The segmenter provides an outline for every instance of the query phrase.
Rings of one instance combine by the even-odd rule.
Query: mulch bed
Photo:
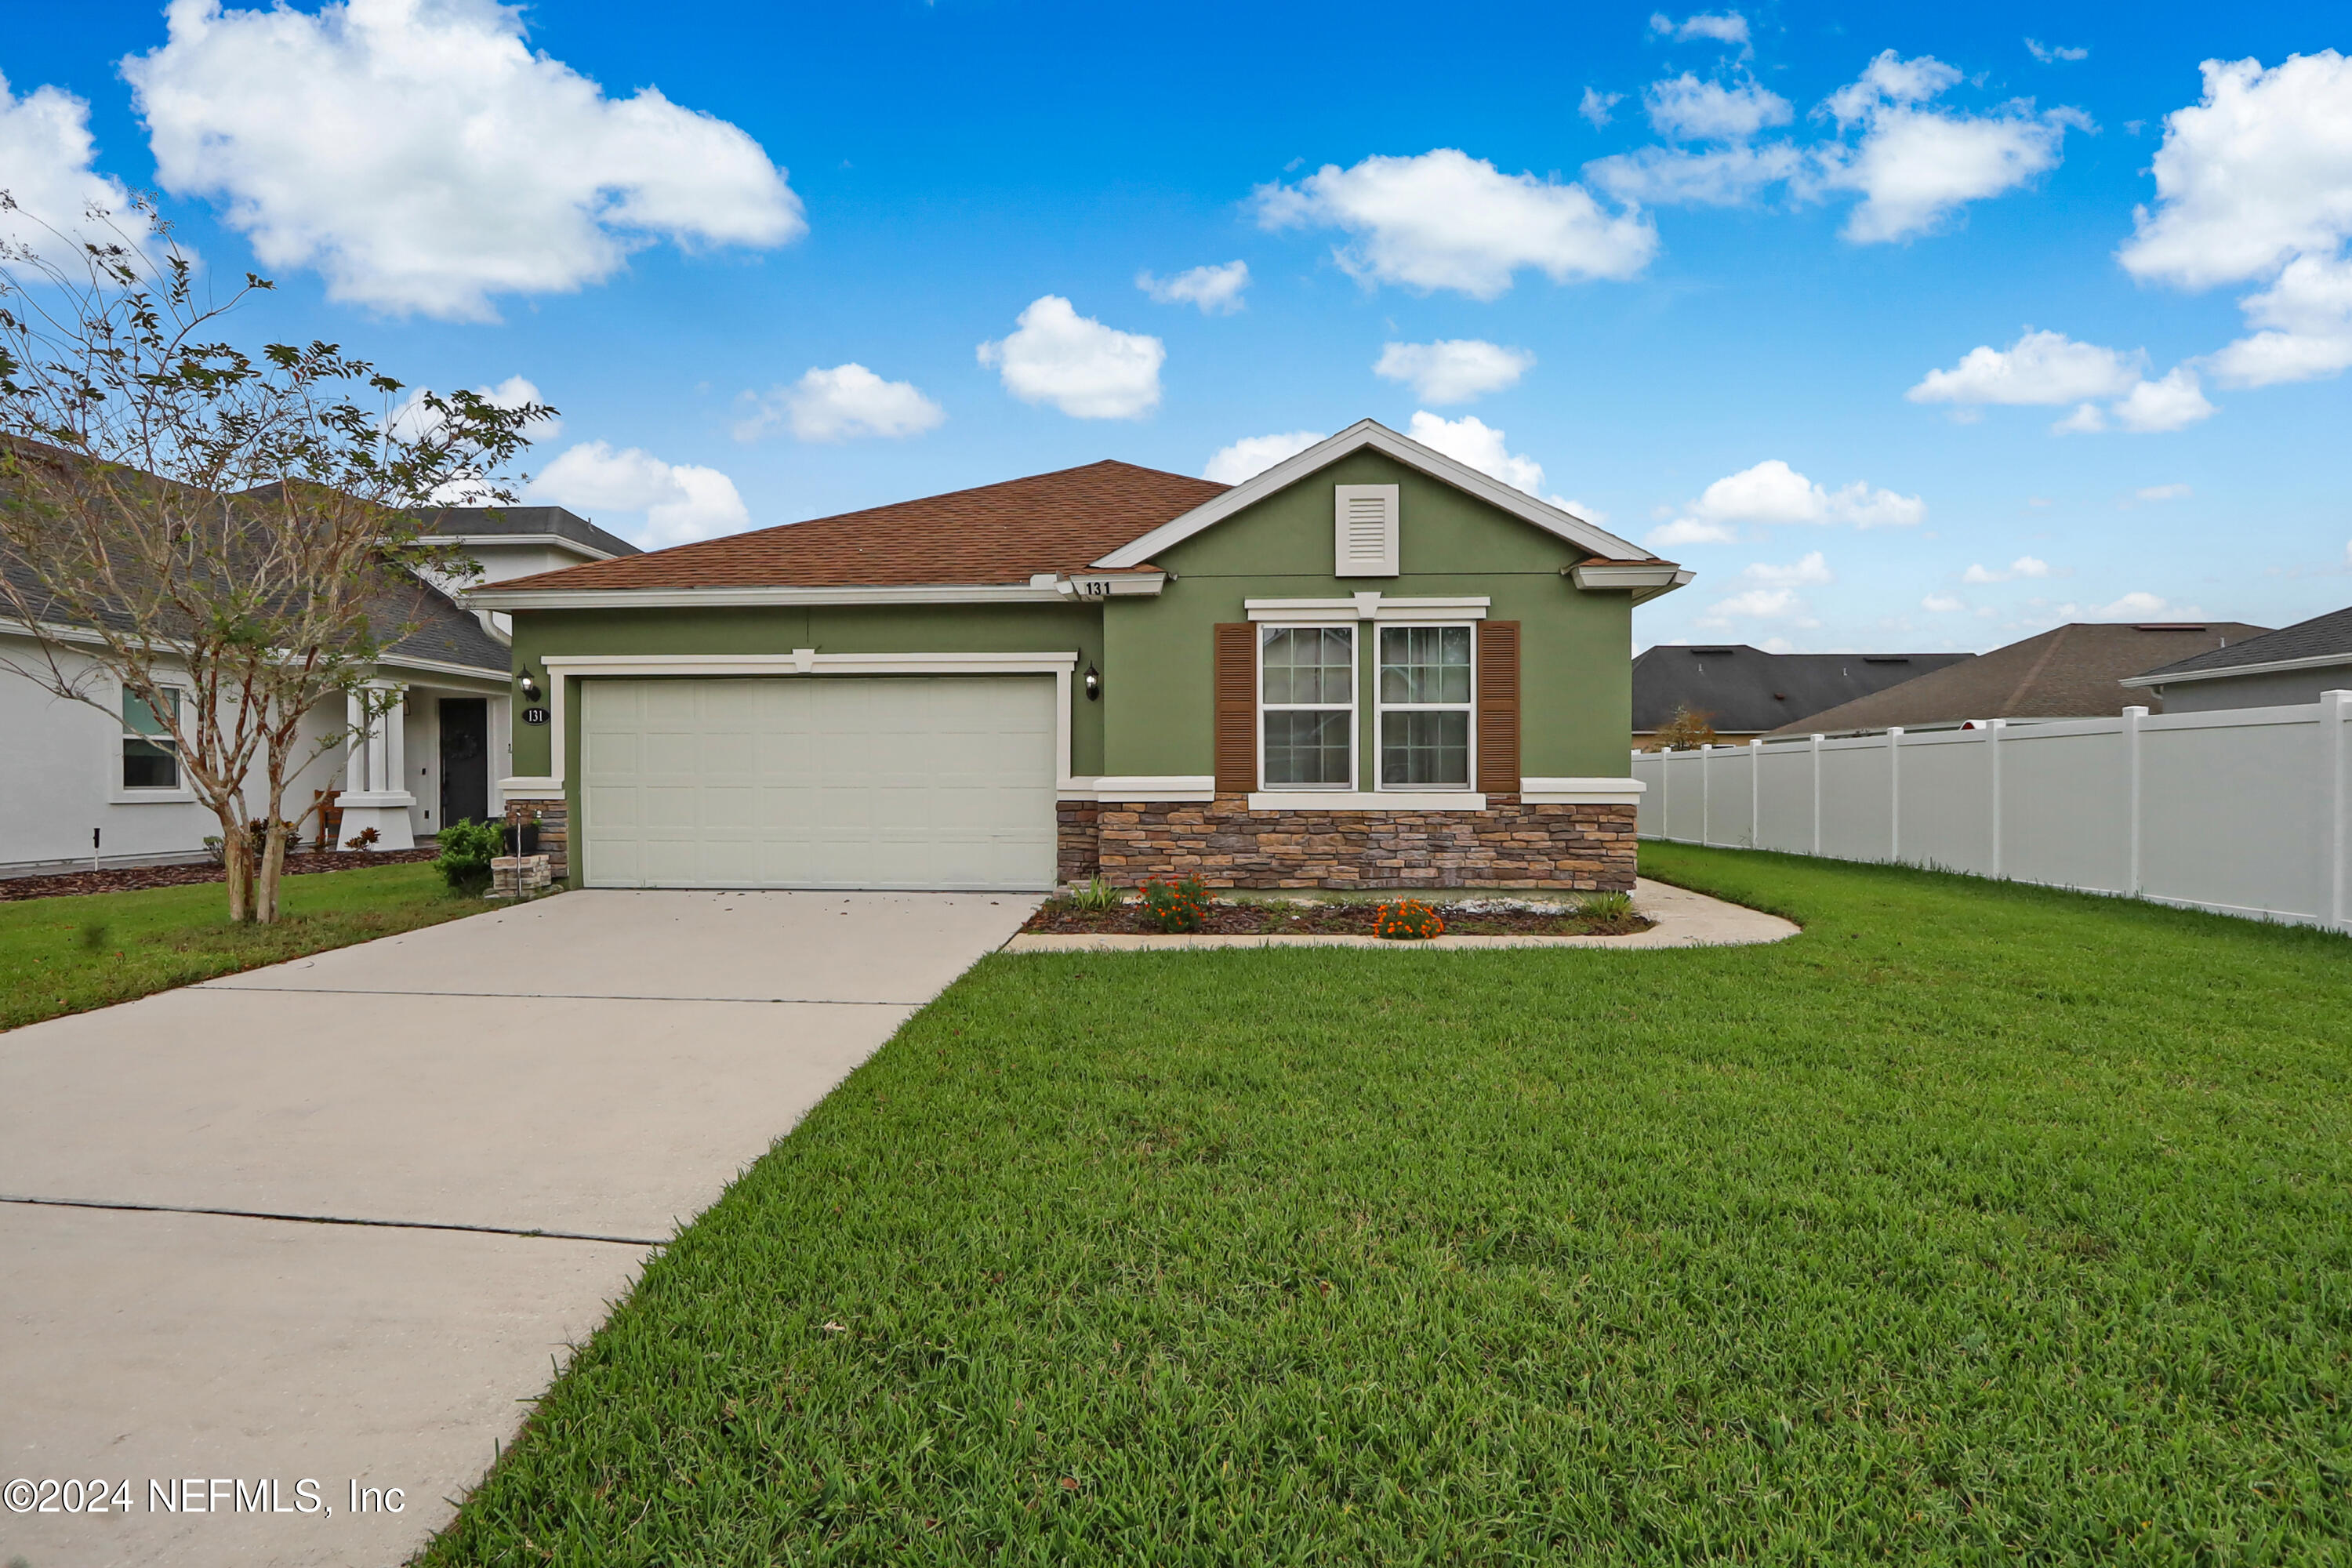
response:
[[[226,881],[226,869],[208,861],[134,868],[126,868],[0,879],[0,902]],[[363,852],[337,850],[288,855],[284,874],[294,875],[349,870],[383,865],[431,860],[437,857],[438,849],[427,847],[401,851]]]
[[[1339,902],[1322,904],[1231,903],[1212,903],[1199,934],[1222,935],[1305,934],[1372,935],[1379,906],[1372,902]],[[1612,936],[1634,934],[1652,929],[1654,922],[1636,913],[1614,921],[1589,917],[1574,911],[1497,910],[1471,913],[1452,911],[1437,904],[1449,935],[1518,935]],[[1051,900],[1024,925],[1023,931],[1044,934],[1162,934],[1158,926],[1147,921],[1139,904],[1126,904],[1102,912],[1057,908]]]

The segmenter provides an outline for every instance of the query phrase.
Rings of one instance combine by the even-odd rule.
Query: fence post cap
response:
[[[2121,711],[2124,716],[2131,718],[2145,718],[2150,715],[2151,710],[2147,706],[2133,705],[2125,707]]]

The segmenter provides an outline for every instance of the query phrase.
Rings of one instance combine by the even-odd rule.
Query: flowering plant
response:
[[[1199,931],[1205,921],[1209,895],[1197,873],[1180,879],[1151,879],[1141,888],[1144,917],[1164,932],[1179,933]]]
[[[1394,940],[1426,940],[1441,935],[1445,928],[1443,919],[1432,906],[1417,900],[1406,899],[1381,905],[1375,915],[1374,932],[1380,938]]]

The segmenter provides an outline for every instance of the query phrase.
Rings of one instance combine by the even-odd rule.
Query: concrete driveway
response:
[[[590,891],[549,900],[0,1035],[0,1483],[78,1480],[25,1512],[0,1510],[0,1562],[54,1568],[110,1564],[396,1563],[445,1521],[566,1355],[631,1286],[644,1260],[924,1003],[1013,931],[1036,901],[1023,896]],[[110,1510],[89,1512],[89,1484],[102,1479]]]

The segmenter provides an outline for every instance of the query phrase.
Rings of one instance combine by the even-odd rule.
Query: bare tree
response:
[[[1650,751],[1691,750],[1717,742],[1718,736],[1711,722],[1711,711],[1694,710],[1686,702],[1679,703],[1672,716],[1654,733]]]
[[[528,444],[527,428],[554,412],[541,405],[502,408],[470,392],[415,395],[333,343],[269,344],[254,357],[224,338],[222,318],[271,284],[251,273],[220,303],[198,299],[195,267],[143,197],[135,240],[104,212],[88,213],[77,238],[37,221],[54,245],[0,242],[0,611],[33,641],[36,656],[0,663],[58,695],[120,715],[115,691],[145,706],[191,791],[220,822],[233,919],[274,921],[287,840],[285,792],[308,762],[345,740],[352,696],[362,726],[373,723],[398,697],[367,686],[376,658],[418,626],[420,571],[463,578],[478,569],[458,552],[420,541],[421,510],[446,498],[491,505],[515,499],[499,475]],[[329,732],[304,737],[304,717],[334,699]],[[19,212],[1,191],[0,212]]]

